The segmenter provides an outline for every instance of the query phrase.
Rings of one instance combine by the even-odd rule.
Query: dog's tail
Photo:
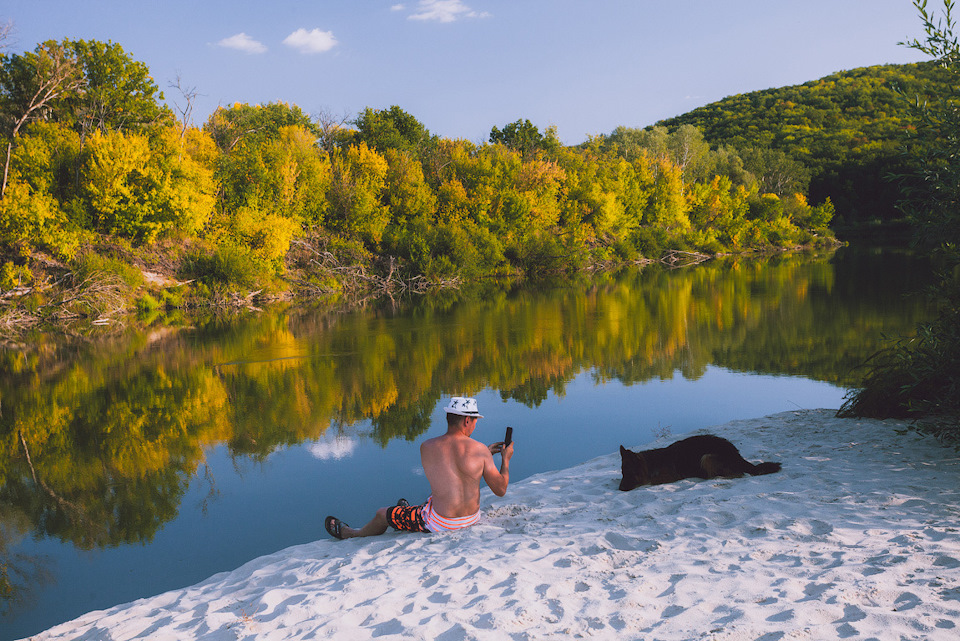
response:
[[[753,470],[748,470],[748,473],[752,475],[764,475],[779,472],[781,469],[781,463],[777,462],[764,462],[753,465]]]

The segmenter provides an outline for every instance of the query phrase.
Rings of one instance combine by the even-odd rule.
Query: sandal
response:
[[[341,532],[341,528],[347,525],[335,517],[331,516],[327,516],[325,519],[324,524],[326,531],[334,538],[340,540],[344,538]]]

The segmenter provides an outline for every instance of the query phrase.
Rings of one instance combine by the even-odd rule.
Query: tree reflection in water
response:
[[[836,256],[789,255],[751,260],[728,258],[688,269],[634,268],[592,282],[539,290],[506,291],[491,285],[480,291],[449,292],[402,305],[334,315],[304,311],[270,312],[235,320],[213,320],[80,342],[43,338],[30,348],[0,351],[0,608],[16,609],[15,596],[44,578],[43,562],[17,557],[18,536],[53,537],[84,550],[150,542],[160,528],[175,518],[190,480],[205,474],[205,451],[225,443],[233,457],[262,462],[276,449],[350,430],[361,421],[370,427],[368,437],[383,446],[395,439],[414,440],[428,429],[432,414],[444,395],[496,389],[501,396],[535,408],[552,393],[561,396],[570,380],[587,371],[599,382],[614,380],[629,384],[676,376],[697,380],[711,364],[738,371],[794,375],[850,387],[856,366],[879,347],[881,338],[908,332],[931,312],[920,299],[901,296],[919,290],[929,270],[908,256],[860,254],[847,250]],[[207,474],[208,500],[216,496],[215,482]]]

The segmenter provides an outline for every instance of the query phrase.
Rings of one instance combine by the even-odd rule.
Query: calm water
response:
[[[719,261],[683,270],[633,269],[587,285],[539,291],[464,291],[404,305],[339,315],[266,313],[229,322],[216,320],[82,344],[41,343],[36,349],[0,351],[0,586],[0,640],[22,638],[84,613],[192,584],[289,546],[326,537],[321,521],[328,512],[360,525],[381,505],[425,498],[429,486],[419,469],[418,442],[443,432],[442,408],[450,395],[476,394],[484,415],[474,436],[486,442],[501,440],[505,425],[515,426],[516,453],[511,469],[513,481],[650,441],[658,433],[681,434],[692,429],[797,408],[838,407],[855,378],[854,368],[881,345],[881,337],[908,333],[932,312],[914,294],[930,278],[927,264],[905,254],[844,250],[834,255]]]

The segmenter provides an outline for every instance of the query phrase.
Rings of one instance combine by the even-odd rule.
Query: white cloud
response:
[[[252,54],[259,54],[264,53],[268,50],[266,46],[244,33],[240,33],[218,41],[217,45],[223,47],[237,50]]]
[[[290,34],[282,43],[297,50],[305,54],[322,53],[328,51],[337,45],[337,41],[332,32],[333,31],[322,31],[318,29],[314,29],[310,31],[301,28]]]
[[[358,445],[355,440],[348,438],[335,438],[331,440],[320,440],[310,444],[307,448],[311,455],[317,459],[326,460],[335,459],[337,460],[351,456],[354,452]]]
[[[412,20],[433,20],[446,23],[455,21],[461,18],[479,18],[490,17],[489,12],[476,12],[459,0],[419,0],[415,13],[408,17]]]
[[[403,4],[395,4],[391,6],[391,11],[401,11],[405,9],[405,5]]]

